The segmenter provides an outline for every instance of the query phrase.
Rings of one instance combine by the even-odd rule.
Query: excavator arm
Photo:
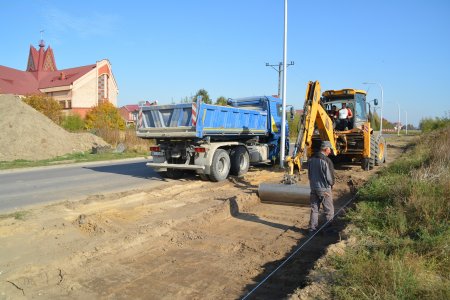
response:
[[[317,81],[314,82],[310,81],[307,88],[306,93],[303,114],[300,118],[298,129],[298,134],[294,149],[292,156],[288,156],[286,159],[288,166],[288,172],[284,178],[284,182],[288,184],[294,184],[297,180],[294,174],[294,168],[296,164],[300,171],[301,169],[301,159],[305,152],[307,147],[311,147],[313,134],[317,124],[317,130],[318,130],[322,141],[329,141],[333,147],[332,151],[336,156],[336,144],[332,121],[321,104],[321,94],[320,83]]]

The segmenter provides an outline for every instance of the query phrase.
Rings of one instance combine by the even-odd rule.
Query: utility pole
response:
[[[398,122],[397,129],[397,133],[398,137],[400,134],[401,124],[400,121],[401,121],[400,117],[401,119],[400,114],[400,104],[398,103],[397,102],[398,106]]]
[[[405,111],[405,135],[409,134],[408,133],[408,122],[407,115],[407,111]]]
[[[283,74],[283,63],[281,62],[278,64],[272,64],[266,63],[266,67],[272,67],[278,74],[278,97],[282,96],[281,95],[282,76]],[[285,66],[288,67],[292,65],[294,65],[294,61],[292,61]]]

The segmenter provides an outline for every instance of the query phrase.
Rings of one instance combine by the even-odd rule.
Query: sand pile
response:
[[[48,118],[28,105],[22,102],[20,98],[12,95],[0,95],[0,161],[10,161],[19,159],[32,160],[39,160],[46,159],[74,152],[80,152],[90,150],[95,143],[101,146],[108,145],[105,141],[98,137],[89,133],[70,133],[54,123]]]

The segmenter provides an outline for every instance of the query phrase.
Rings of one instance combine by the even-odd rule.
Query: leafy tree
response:
[[[215,103],[217,105],[225,106],[229,103],[227,103],[228,100],[224,97],[222,96],[218,98],[217,99]]]
[[[208,92],[204,89],[200,89],[192,99],[193,102],[196,101],[198,96],[202,96],[202,102],[209,104],[213,103],[209,96]]]
[[[118,129],[122,130],[126,128],[125,123],[120,114],[119,111],[114,105],[109,102],[105,102],[93,107],[91,111],[87,113],[85,121],[85,127],[88,129]]]
[[[60,124],[62,115],[61,111],[61,107],[59,103],[51,97],[45,94],[32,94],[27,96],[22,100],[26,103],[49,118],[57,124]]]

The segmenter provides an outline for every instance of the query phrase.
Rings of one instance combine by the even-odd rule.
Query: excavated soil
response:
[[[0,161],[27,160],[41,160],[76,152],[83,152],[91,149],[94,145],[104,146],[109,145],[100,138],[90,133],[70,133],[54,123],[48,118],[25,103],[18,97],[11,95],[0,95]]]
[[[221,183],[204,182],[193,176],[182,180],[170,181],[161,188],[92,196],[82,201],[60,203],[34,208],[17,220],[13,216],[0,218],[0,299],[56,298],[65,299],[241,299],[307,239],[305,230],[309,220],[309,208],[261,203],[256,194],[258,183],[281,180],[283,173],[267,168],[254,168],[243,178],[233,178]],[[340,240],[339,232],[314,237],[297,255],[254,293],[249,299],[276,299],[286,297],[307,284],[306,276],[329,246]],[[355,187],[362,184],[378,170],[364,172],[357,166],[339,166],[337,170],[337,182],[334,193],[336,211],[351,197]],[[391,147],[388,154],[391,160],[395,159],[403,149]],[[403,146],[406,142],[397,141],[397,145]],[[307,183],[305,174],[301,182]]]

